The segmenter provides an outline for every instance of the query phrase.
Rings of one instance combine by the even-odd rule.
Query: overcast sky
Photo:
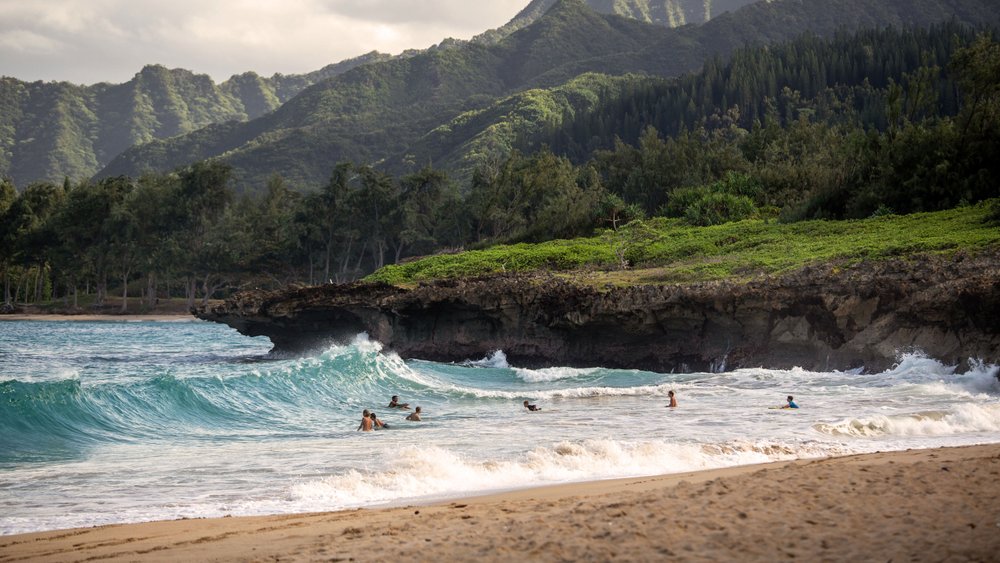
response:
[[[126,82],[146,64],[156,63],[211,75],[217,82],[251,69],[263,75],[303,73],[374,50],[394,54],[409,48],[426,48],[449,36],[464,39],[508,22],[530,0],[0,0],[0,74],[24,80],[65,80],[76,83]]]

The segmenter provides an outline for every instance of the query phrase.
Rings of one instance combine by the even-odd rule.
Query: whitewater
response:
[[[220,324],[201,323],[0,321],[0,534],[166,519],[291,513],[419,503],[548,484],[681,472],[772,461],[881,451],[1000,442],[1000,387],[997,367],[972,361],[970,370],[960,370],[915,353],[901,354],[897,366],[885,372],[818,372],[756,368],[717,373],[655,373],[631,370],[552,368],[531,370],[509,365],[502,351],[455,365],[400,358],[364,336],[309,357],[271,357],[268,339],[245,337]],[[356,431],[363,409],[373,409],[390,428],[370,433]],[[392,394],[423,411],[423,422],[405,421],[408,412],[386,408]],[[801,409],[776,410],[792,394]],[[679,408],[666,409],[670,389],[678,395]],[[520,406],[527,399],[543,409],[532,414]]]

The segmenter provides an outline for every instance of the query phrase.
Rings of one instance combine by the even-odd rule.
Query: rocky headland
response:
[[[648,369],[661,372],[717,370],[756,366],[826,370],[858,368],[874,371],[890,367],[901,352],[920,351],[945,363],[964,364],[971,359],[1000,364],[1000,250],[970,255],[924,255],[855,264],[822,264],[779,276],[764,276],[749,280],[667,285],[660,284],[598,287],[550,274],[512,274],[470,279],[435,281],[410,289],[381,284],[362,283],[241,292],[221,304],[196,308],[193,313],[203,319],[228,324],[247,336],[268,336],[277,352],[301,352],[352,338],[363,331],[403,357],[442,361],[475,360],[502,349],[512,364],[525,367],[562,366]]]

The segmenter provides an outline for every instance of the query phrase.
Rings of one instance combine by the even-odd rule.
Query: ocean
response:
[[[417,503],[549,484],[679,472],[773,461],[868,452],[1000,442],[1000,389],[997,366],[976,363],[965,372],[915,353],[901,355],[895,368],[881,373],[746,369],[717,373],[655,373],[630,370],[553,368],[525,369],[509,365],[502,351],[454,365],[400,358],[364,336],[307,358],[271,357],[268,339],[244,337],[226,326],[201,322],[56,322],[0,321],[0,534],[151,520],[308,512]],[[390,428],[368,433],[356,431],[364,408],[373,409]],[[423,422],[407,422],[406,411],[387,408],[391,395],[423,410]],[[798,410],[776,409],[794,394]],[[667,391],[675,390],[679,408],[668,409]],[[530,413],[521,406],[527,399],[543,410]]]

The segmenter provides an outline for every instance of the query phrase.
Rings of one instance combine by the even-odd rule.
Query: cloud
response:
[[[53,53],[57,53],[62,50],[63,46],[57,41],[49,37],[44,36],[29,30],[17,29],[0,34],[0,52],[11,52],[16,53],[21,56],[28,53],[40,54]]]
[[[467,38],[506,22],[526,4],[528,0],[493,0],[481,3],[464,0],[37,0],[0,0],[0,74],[27,80],[65,80],[82,83],[126,81],[146,64],[156,63],[210,74],[217,82],[249,69],[261,74],[306,72],[373,50],[395,54],[409,48],[425,48],[447,37]]]
[[[465,28],[475,27],[485,20],[505,22],[512,18],[518,10],[527,5],[528,0],[512,2],[506,1],[434,0],[326,0],[323,3],[330,13],[349,17],[395,24],[426,24],[455,26]],[[476,33],[483,31],[488,28],[477,28]]]

